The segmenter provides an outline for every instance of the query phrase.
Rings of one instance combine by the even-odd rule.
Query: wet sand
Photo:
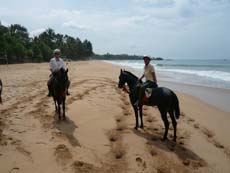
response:
[[[144,119],[145,129],[137,131],[133,129],[135,123],[134,114],[127,94],[117,88],[118,76],[121,70],[117,67],[100,61],[81,61],[68,63],[71,84],[70,91],[71,95],[67,97],[67,121],[58,121],[55,113],[52,98],[47,98],[47,89],[46,84],[49,72],[47,63],[35,64],[23,64],[0,66],[0,77],[3,81],[3,105],[0,105],[0,172],[21,172],[25,173],[36,172],[111,172],[147,172],[230,172],[230,138],[229,129],[230,117],[228,113],[210,105],[197,98],[180,92],[176,92],[180,100],[181,114],[178,124],[178,139],[177,143],[172,142],[173,129],[170,123],[169,141],[162,142],[163,124],[157,109],[152,107],[144,107]]]
[[[162,86],[168,87],[179,92],[181,92],[200,99],[205,102],[209,104],[226,112],[229,112],[230,114],[230,89],[215,88],[211,87],[203,86],[192,85],[179,83],[163,81],[161,81],[158,83]]]

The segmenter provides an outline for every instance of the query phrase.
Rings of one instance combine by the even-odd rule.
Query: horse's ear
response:
[[[121,68],[120,71],[121,74],[123,72]]]
[[[66,70],[66,73],[68,73],[68,67]]]

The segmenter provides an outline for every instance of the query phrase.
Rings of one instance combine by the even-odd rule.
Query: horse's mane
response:
[[[136,79],[137,79],[139,78],[132,73],[128,71],[123,71],[126,73],[130,75]]]

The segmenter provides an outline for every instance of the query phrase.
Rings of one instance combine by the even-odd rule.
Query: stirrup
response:
[[[133,105],[138,107],[139,105],[139,101],[137,100]]]

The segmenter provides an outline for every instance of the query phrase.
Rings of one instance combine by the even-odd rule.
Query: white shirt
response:
[[[54,72],[55,72],[61,69],[61,68],[66,69],[66,67],[64,61],[60,58],[57,60],[55,57],[50,60],[50,65],[49,63],[51,71]]]
[[[155,70],[153,66],[152,64],[151,66],[150,62],[148,65],[144,67],[144,73],[146,80],[154,81],[153,78],[153,77],[152,73],[156,71]]]

